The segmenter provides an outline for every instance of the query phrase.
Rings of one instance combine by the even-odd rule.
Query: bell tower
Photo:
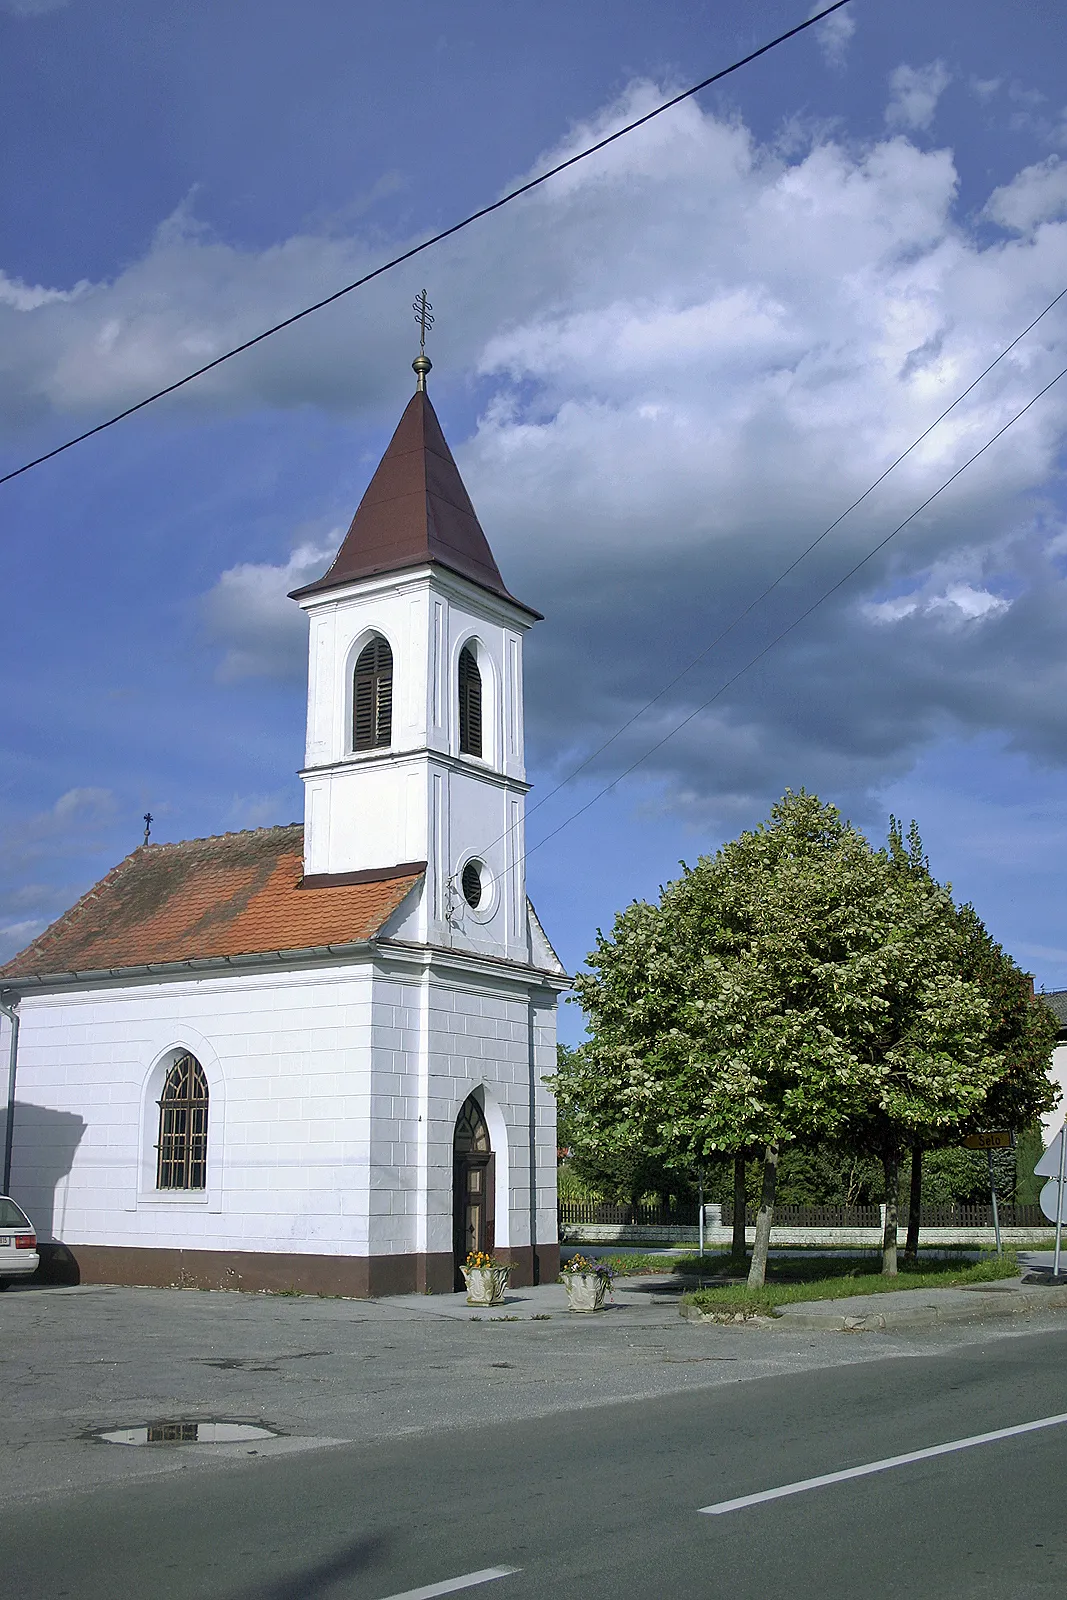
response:
[[[423,347],[430,310],[423,296],[421,353],[412,364],[418,383],[328,572],[291,595],[308,614],[310,627],[305,791],[304,872],[309,887],[384,877],[403,864],[425,864],[424,888],[404,934],[421,942],[528,961],[530,953],[524,854],[523,637],[540,615],[508,593],[425,389],[431,365]]]

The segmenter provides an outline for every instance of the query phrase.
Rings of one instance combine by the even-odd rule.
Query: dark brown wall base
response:
[[[360,1257],[254,1252],[227,1252],[89,1245],[46,1245],[42,1250],[42,1278],[57,1282],[56,1270],[63,1272],[61,1281],[138,1286],[304,1293],[362,1298],[412,1293],[449,1293],[453,1291],[453,1259],[450,1253]],[[531,1284],[531,1252],[529,1246],[498,1253],[513,1262],[512,1285],[517,1288]],[[539,1245],[537,1251],[540,1283],[553,1282],[558,1275],[559,1245]]]
[[[67,1248],[76,1261],[82,1283],[306,1293],[361,1298],[417,1292],[451,1292],[452,1255],[359,1257],[263,1252],[233,1252],[85,1245],[72,1245]]]
[[[538,1244],[536,1248],[536,1262],[532,1267],[530,1246],[498,1250],[495,1254],[512,1262],[512,1271],[509,1281],[512,1287],[527,1287],[535,1283],[545,1284],[555,1282],[559,1274],[559,1244]]]

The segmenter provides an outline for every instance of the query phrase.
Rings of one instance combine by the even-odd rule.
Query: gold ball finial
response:
[[[417,377],[416,392],[426,392],[426,376],[432,369],[432,362],[423,352],[412,363],[412,368]]]

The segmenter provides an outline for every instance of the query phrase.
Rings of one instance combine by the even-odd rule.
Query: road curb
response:
[[[694,1305],[683,1303],[679,1308],[679,1314],[683,1319],[694,1322],[715,1323],[721,1326],[740,1327],[772,1327],[776,1325],[776,1318],[762,1313],[750,1313],[723,1311],[706,1313]]]
[[[753,1316],[743,1319],[748,1326],[806,1329],[853,1333],[918,1330],[951,1323],[971,1323],[1055,1310],[1067,1310],[1067,1286],[1032,1289],[1021,1286],[997,1289],[958,1289],[890,1291],[884,1295],[844,1298],[831,1301],[799,1302],[776,1307],[776,1318]],[[685,1320],[736,1326],[732,1313],[723,1312],[704,1313],[696,1305],[683,1304],[679,1312]]]
[[[1067,1286],[1035,1291],[1020,1289],[981,1292],[972,1290],[900,1291],[916,1304],[885,1306],[856,1304],[855,1299],[844,1302],[801,1302],[777,1308],[778,1326],[828,1329],[845,1332],[885,1331],[917,1329],[951,1323],[986,1321],[1043,1311],[1067,1309]]]

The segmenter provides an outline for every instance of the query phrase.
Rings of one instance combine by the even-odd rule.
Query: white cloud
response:
[[[855,11],[851,7],[836,12],[823,20],[814,31],[818,43],[828,64],[834,67],[841,67],[844,63],[849,45],[856,29]],[[821,0],[808,11],[810,17],[824,8]]]
[[[957,173],[947,150],[922,151],[900,134],[858,149],[819,132],[788,152],[689,102],[391,278],[289,331],[184,392],[182,406],[199,411],[316,405],[391,421],[402,397],[412,348],[408,303],[427,276],[436,306],[435,373],[477,379],[491,393],[473,437],[451,440],[509,587],[549,616],[530,637],[530,735],[535,759],[562,768],[633,714],[863,490],[1064,284],[1067,224],[992,242],[956,213]],[[732,806],[790,784],[864,796],[945,731],[999,733],[1039,760],[1067,763],[1067,593],[1048,507],[1067,423],[1067,383],[1048,395],[865,571],[658,754],[646,770],[690,806]],[[303,235],[258,252],[240,251],[198,230],[185,209],[119,278],[24,312],[0,305],[1,407],[100,415],[355,275],[386,250],[355,237]],[[615,746],[600,768],[614,772],[689,711],[955,470],[1067,361],[1067,322],[1050,315],[774,596]],[[232,566],[204,599],[204,623],[221,650],[221,677],[303,672],[303,621],[285,592],[322,570],[340,541],[341,528],[297,536],[287,561]],[[560,158],[655,104],[661,90],[640,84],[534,164]],[[907,596],[894,618],[877,608]]]
[[[17,311],[28,312],[36,310],[43,305],[55,302],[70,302],[89,286],[84,280],[69,291],[50,289],[39,286],[27,285],[20,280],[11,278],[0,269],[0,305],[6,305]]]
[[[6,961],[30,944],[48,925],[48,918],[33,919],[11,922],[0,921],[0,962]]]
[[[902,63],[890,74],[889,81],[891,94],[885,115],[887,126],[916,131],[930,129],[939,98],[950,81],[950,75],[943,62],[938,60],[916,68]]]
[[[23,855],[53,851],[70,847],[81,849],[86,838],[111,822],[115,813],[115,797],[109,789],[93,786],[71,788],[60,796],[52,806],[14,824],[0,835],[0,852],[7,857],[18,852]]]
[[[92,785],[69,789],[50,807],[0,828],[0,963],[32,941],[74,898],[70,885],[12,881],[30,871],[38,873],[54,867],[63,860],[81,865],[85,856],[99,850],[114,825],[117,807],[112,791]]]
[[[287,598],[290,591],[322,574],[338,548],[344,531],[339,528],[329,544],[304,543],[293,550],[287,562],[278,565],[243,563],[226,570],[202,601],[204,619],[211,638],[227,647],[216,674],[220,681],[229,682],[256,676],[287,676],[302,670],[306,660],[307,626],[303,613]]]
[[[251,829],[276,825],[281,821],[292,820],[292,795],[288,789],[280,789],[272,792],[232,795],[227,825],[236,829]]]
[[[918,614],[939,615],[948,621],[957,623],[977,621],[1006,610],[1010,603],[1003,597],[965,582],[952,584],[941,592],[922,596],[907,595],[888,600],[868,603],[864,606],[864,612],[875,621],[890,623]]]
[[[1016,946],[1021,954],[1032,959],[1067,967],[1067,949],[1056,946],[1049,946],[1024,942]]]
[[[973,94],[981,101],[989,101],[998,93],[1002,85],[1002,80],[998,78],[983,79],[973,75],[969,79],[968,86]]]
[[[56,10],[65,8],[70,0],[0,0],[0,8],[15,16],[26,17],[42,15]]]
[[[986,214],[1007,229],[1020,233],[1027,233],[1040,223],[1059,220],[1067,216],[1067,164],[1054,155],[1044,161],[1025,168],[1009,183],[994,190],[985,208]]]

